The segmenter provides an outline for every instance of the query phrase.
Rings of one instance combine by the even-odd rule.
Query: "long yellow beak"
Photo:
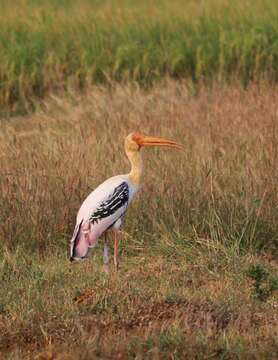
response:
[[[171,147],[179,149],[182,149],[183,147],[182,145],[174,141],[162,138],[146,136],[141,136],[140,139],[137,140],[137,143],[141,146],[158,146]]]

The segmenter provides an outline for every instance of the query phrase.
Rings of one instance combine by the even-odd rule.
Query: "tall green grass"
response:
[[[0,1],[1,11],[0,34],[0,106],[10,108],[27,107],[33,97],[40,97],[51,91],[66,89],[74,87],[83,88],[92,83],[108,82],[112,79],[122,81],[126,79],[138,81],[145,86],[162,77],[166,74],[177,78],[186,77],[196,82],[217,79],[225,81],[237,75],[245,84],[251,79],[265,77],[274,82],[278,79],[278,7],[275,0],[234,1],[228,2],[214,0],[201,2],[176,0],[170,1],[133,1],[129,0],[95,1],[86,0],[74,1],[23,1]]]

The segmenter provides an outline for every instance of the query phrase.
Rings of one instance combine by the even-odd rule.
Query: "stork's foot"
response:
[[[103,255],[103,263],[106,265],[110,264],[109,263],[109,257],[108,250],[108,246],[105,244]]]
[[[118,231],[114,231],[113,233],[114,241],[114,262],[115,270],[117,271],[119,269],[118,254],[118,247],[119,239],[119,235]]]
[[[119,269],[119,261],[118,263],[117,259],[114,258],[114,262],[115,270],[118,271]]]
[[[109,265],[108,264],[104,264],[103,266],[103,270],[107,276],[108,274],[109,276]]]
[[[108,243],[107,234],[105,234],[104,246],[103,253],[103,264],[104,262],[103,268],[105,273],[108,274],[109,274],[109,250]]]

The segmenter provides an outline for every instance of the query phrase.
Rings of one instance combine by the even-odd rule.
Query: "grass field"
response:
[[[169,359],[278,359],[278,166],[278,6],[275,0],[146,1],[122,0],[15,0],[11,2],[0,0],[0,283],[0,358],[12,360]],[[102,243],[101,239],[89,261],[78,264],[68,262],[68,247],[78,208],[88,193],[108,177],[129,171],[129,163],[124,154],[123,143],[125,136],[134,131],[173,139],[185,145],[183,151],[156,149],[144,151],[145,173],[143,186],[127,213],[120,243],[120,269],[106,274],[102,266]]]
[[[225,82],[238,77],[245,86],[250,80],[267,79],[271,82],[277,81],[278,67],[278,9],[276,0],[245,0],[225,1],[219,0],[201,1],[163,0],[155,1],[113,0],[82,0],[76,1],[49,0],[32,1],[16,0],[12,2],[1,0],[0,45],[0,99],[1,113],[6,114],[34,109],[37,103],[33,99],[41,97],[50,92],[73,89],[83,89],[91,84],[100,83],[109,84],[111,80],[124,81],[136,81],[145,87],[166,75],[177,78],[184,77],[195,83],[214,80]]]
[[[267,83],[251,84],[243,91],[239,85],[216,85],[209,88],[200,86],[197,92],[185,83],[166,79],[147,92],[137,87],[112,83],[110,89],[95,86],[82,95],[51,96],[41,104],[41,110],[29,116],[15,118],[1,122],[0,143],[0,205],[1,211],[0,244],[0,356],[9,359],[93,359],[140,359],[276,359],[278,354],[277,314],[278,298],[277,248],[278,226],[277,185],[277,112],[278,88]],[[179,153],[162,149],[145,151],[145,174],[144,185],[128,212],[122,236],[120,270],[107,275],[102,271],[101,243],[89,261],[81,264],[70,264],[67,257],[68,242],[73,229],[76,211],[87,193],[107,177],[129,171],[129,166],[123,150],[123,138],[133,130],[175,139],[185,145],[184,151]]]

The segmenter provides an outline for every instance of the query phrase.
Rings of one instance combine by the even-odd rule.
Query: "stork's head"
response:
[[[128,151],[141,151],[139,150],[143,147],[158,146],[170,147],[175,148],[182,149],[182,145],[174,141],[162,138],[148,136],[144,136],[138,133],[131,133],[126,137],[125,144],[125,149]]]

